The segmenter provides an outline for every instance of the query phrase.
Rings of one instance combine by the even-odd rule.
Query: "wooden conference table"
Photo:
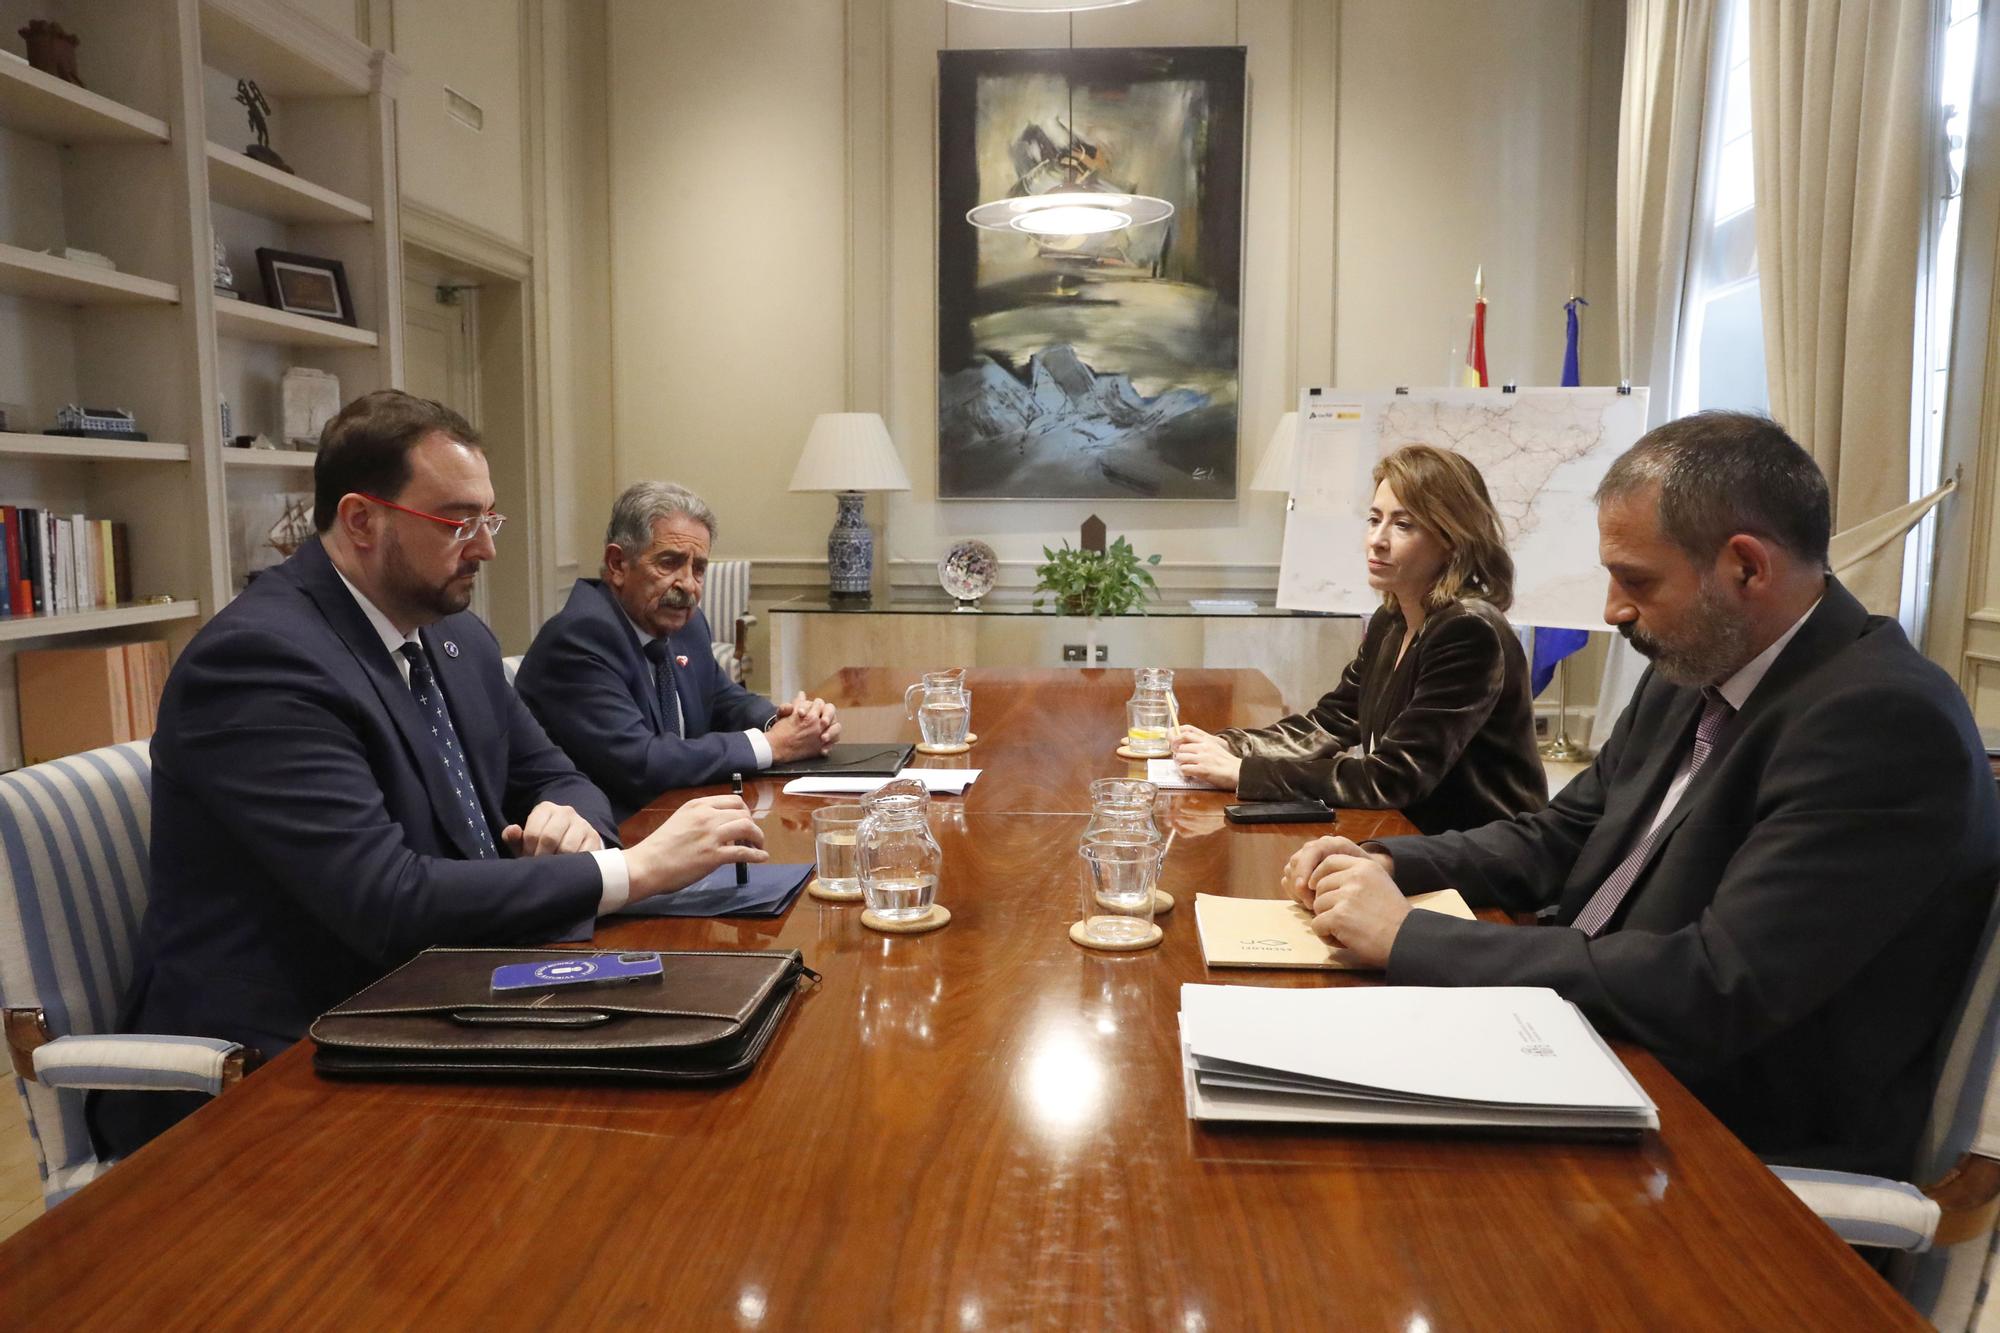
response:
[[[861,928],[858,909],[801,897],[781,921],[647,920],[599,930],[612,947],[798,947],[825,981],[802,993],[759,1070],[723,1090],[335,1082],[316,1077],[302,1044],[0,1247],[0,1327],[257,1325],[314,1328],[464,1327],[1113,1328],[1923,1327],[1904,1304],[1648,1055],[1619,1050],[1659,1105],[1662,1131],[1628,1145],[1195,1124],[1185,1117],[1177,1051],[1178,987],[1187,980],[1306,987],[1366,980],[1320,974],[1207,972],[1194,933],[1196,890],[1274,897],[1277,870],[1311,826],[1225,827],[1218,793],[1171,797],[1178,836],[1164,880],[1179,901],[1158,950],[1122,956],[1082,951],[1065,934],[1078,906],[1073,864],[1089,778],[1128,771],[1113,754],[1132,677],[1124,671],[973,672],[975,751],[983,775],[964,798],[936,802],[950,926],[932,935],[890,938]],[[1213,727],[1273,719],[1277,693],[1254,671],[1185,671],[1175,683],[1186,720]],[[852,670],[823,686],[859,737],[903,735],[900,674]],[[753,784],[776,859],[810,860],[809,798],[777,795],[776,781]],[[1343,811],[1341,829],[1357,837],[1407,829],[1397,815]],[[634,817],[634,834],[662,820],[676,797]]]

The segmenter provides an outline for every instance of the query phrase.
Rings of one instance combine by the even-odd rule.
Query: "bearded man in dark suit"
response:
[[[221,611],[193,638],[168,677],[152,747],[151,890],[123,1025],[126,1030],[229,1038],[272,1055],[299,1039],[314,1018],[429,946],[535,942],[638,898],[687,886],[724,861],[764,861],[761,832],[737,797],[692,802],[642,842],[621,850],[608,801],[551,743],[506,683],[494,635],[466,608],[502,523],[479,437],[456,411],[397,391],[379,391],[351,402],[324,428],[315,465],[315,535]],[[128,1153],[200,1104],[192,1094],[105,1092],[88,1105],[101,1149]]]
[[[1944,1022],[1962,987],[2000,878],[2000,801],[1968,706],[1952,679],[1913,649],[1895,620],[1871,615],[1827,570],[1830,510],[1826,481],[1808,454],[1768,418],[1709,411],[1657,428],[1614,463],[1598,489],[1600,553],[1610,579],[1605,617],[1652,663],[1598,759],[1540,812],[1467,831],[1360,846],[1339,837],[1309,843],[1285,867],[1285,888],[1316,913],[1315,929],[1385,969],[1391,984],[1551,987],[1577,1004],[1602,1031],[1646,1045],[1752,1148],[1769,1161],[1905,1178],[1933,1091]],[[1410,911],[1402,895],[1452,884],[1475,905],[1545,915],[1548,928],[1519,928]]]

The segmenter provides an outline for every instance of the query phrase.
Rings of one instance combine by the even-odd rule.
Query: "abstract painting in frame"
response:
[[[1244,139],[1244,49],[1187,47],[945,51],[940,53],[938,495],[945,499],[1232,499],[1236,496]],[[964,220],[967,210],[989,200],[1079,186],[1159,196],[1175,206],[1166,222],[1086,236],[1045,236],[979,229]]]

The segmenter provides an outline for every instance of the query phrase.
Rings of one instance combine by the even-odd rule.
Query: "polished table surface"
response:
[[[1179,985],[1190,980],[1294,987],[1368,982],[1322,973],[1207,971],[1193,931],[1196,891],[1275,897],[1278,867],[1313,826],[1225,827],[1215,792],[1170,797],[1177,837],[1164,880],[1178,901],[1158,950],[1126,956],[1086,952],[1066,939],[1078,895],[1072,870],[1087,778],[1130,771],[1114,754],[1129,672],[973,672],[975,750],[958,763],[986,770],[965,799],[934,803],[952,924],[933,935],[887,938],[860,927],[858,909],[801,897],[780,921],[627,921],[597,933],[611,947],[799,948],[824,981],[802,992],[759,1069],[724,1089],[333,1082],[313,1074],[305,1042],[0,1247],[0,1327],[75,1325],[377,1327],[1008,1328],[1923,1327],[1901,1301],[1648,1055],[1618,1048],[1660,1107],[1661,1132],[1617,1144],[1192,1123],[1184,1113],[1176,1034]],[[1255,672],[1185,671],[1176,682],[1186,720],[1212,727],[1271,718],[1276,692]],[[823,686],[860,738],[904,735],[898,674],[853,671]],[[778,796],[776,781],[751,784],[776,860],[810,860],[809,798]],[[1342,811],[1340,827],[1357,838],[1407,829],[1394,814]],[[634,835],[665,817],[678,796],[634,817]]]

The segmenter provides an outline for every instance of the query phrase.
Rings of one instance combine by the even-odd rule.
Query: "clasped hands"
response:
[[[1352,952],[1365,967],[1386,967],[1396,936],[1411,908],[1392,877],[1393,859],[1386,853],[1370,853],[1345,837],[1333,836],[1314,839],[1292,854],[1281,873],[1281,886],[1287,895],[1313,913],[1312,928],[1316,934]]]
[[[793,700],[780,706],[775,720],[767,732],[774,759],[780,763],[824,755],[838,739],[841,729],[834,705],[822,699],[809,698],[800,691]]]

